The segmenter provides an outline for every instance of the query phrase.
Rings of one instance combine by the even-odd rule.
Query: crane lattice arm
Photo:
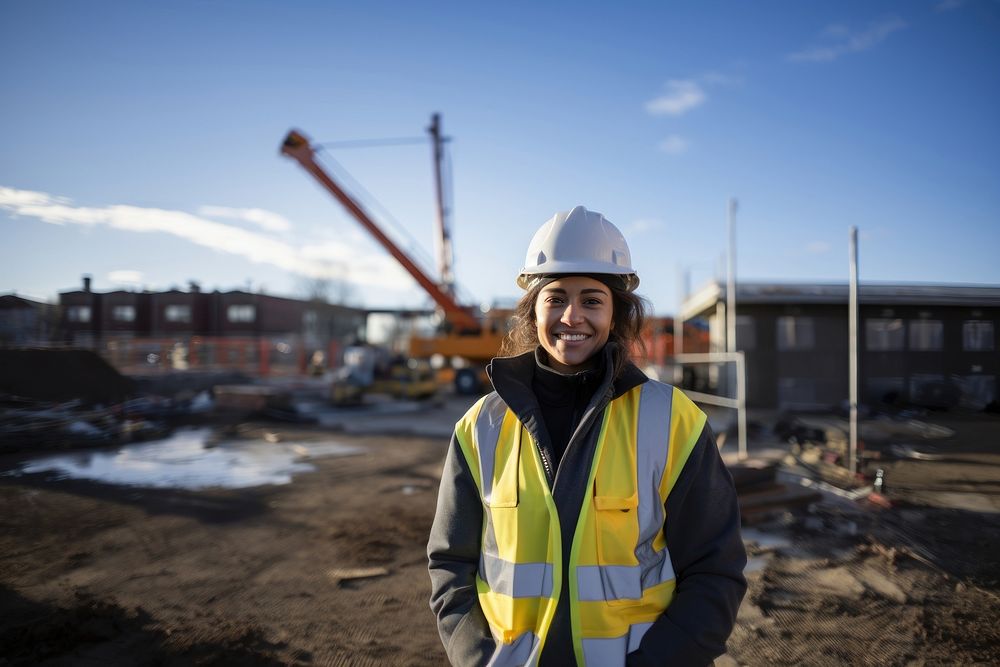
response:
[[[445,317],[457,332],[478,332],[481,328],[477,320],[436,282],[432,279],[400,248],[386,235],[357,202],[338,185],[315,160],[314,151],[305,135],[295,130],[291,130],[286,137],[281,149],[281,153],[295,160],[344,206],[347,210],[410,274],[444,312]]]

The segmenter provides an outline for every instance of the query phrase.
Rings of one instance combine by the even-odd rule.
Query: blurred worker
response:
[[[702,412],[678,389],[649,379],[629,361],[629,348],[639,340],[645,309],[625,238],[603,215],[578,206],[547,221],[532,238],[517,284],[527,291],[517,307],[515,324],[503,353],[488,368],[495,391],[480,400],[459,420],[446,458],[428,550],[432,587],[431,604],[449,660],[455,665],[583,665],[601,667],[664,665],[707,665],[723,652],[746,587],[743,571],[746,561],[735,489]]]

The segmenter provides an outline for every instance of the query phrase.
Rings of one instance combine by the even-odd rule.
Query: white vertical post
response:
[[[730,198],[728,208],[728,234],[729,238],[727,283],[726,296],[726,351],[731,353],[736,351],[736,244],[735,218],[738,201],[734,198]]]
[[[849,441],[848,466],[849,472],[853,475],[857,473],[858,402],[858,263],[857,226],[850,226],[850,277],[849,300]]]
[[[736,357],[737,391],[736,391],[738,427],[738,443],[739,451],[738,456],[739,460],[744,460],[748,457],[747,448],[747,428],[746,405],[746,372],[745,357],[743,352],[739,352]]]
[[[673,380],[674,385],[679,386],[683,385],[683,368],[681,364],[677,359],[678,355],[683,354],[683,306],[687,296],[687,292],[684,278],[685,274],[683,265],[678,264],[678,289],[679,297],[677,310],[674,317],[673,336],[674,373]]]

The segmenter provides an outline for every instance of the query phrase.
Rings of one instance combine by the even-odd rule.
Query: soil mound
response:
[[[0,394],[4,394],[49,401],[64,401],[74,399],[82,399],[91,403],[112,403],[121,401],[135,391],[133,382],[121,374],[96,353],[86,350],[12,349],[0,349]]]

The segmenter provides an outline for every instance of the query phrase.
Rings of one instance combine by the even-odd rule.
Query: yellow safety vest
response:
[[[626,654],[636,649],[643,635],[674,599],[675,577],[663,530],[666,500],[705,424],[706,415],[676,388],[650,380],[610,402],[604,411],[584,499],[571,548],[568,581],[576,663],[593,667],[624,666]],[[538,450],[526,429],[495,392],[478,401],[457,425],[457,437],[485,506],[480,561],[476,580],[479,602],[498,645],[489,666],[537,665],[563,587],[560,521]]]

